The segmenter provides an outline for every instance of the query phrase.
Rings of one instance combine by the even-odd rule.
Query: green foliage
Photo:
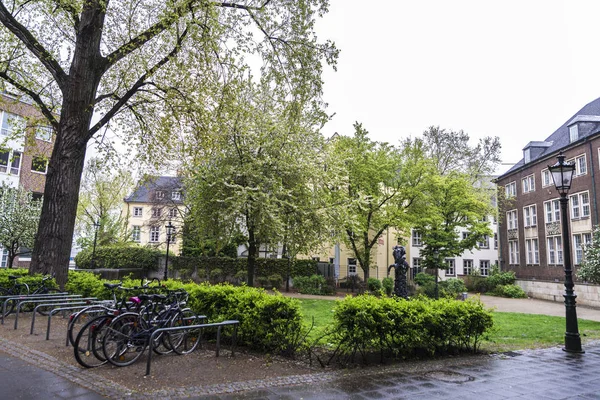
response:
[[[314,274],[309,277],[301,276],[297,276],[293,278],[293,284],[294,288],[298,290],[298,292],[302,294],[325,295],[333,294],[334,290],[328,284],[327,280],[322,275]]]
[[[211,282],[215,283],[219,283],[223,281],[224,279],[224,273],[222,269],[218,268],[213,268],[209,273],[209,277]]]
[[[102,246],[96,248],[95,257],[95,268],[123,269],[130,268],[137,268],[149,270],[154,270],[158,269],[158,263],[159,259],[163,253],[159,250],[152,248],[133,245],[114,245],[110,246]],[[75,261],[78,268],[86,269],[91,268],[92,248],[88,248],[76,254]]]
[[[277,289],[277,290],[281,288],[283,281],[283,277],[279,274],[273,274],[269,276],[268,275],[268,279],[269,287],[273,289]]]
[[[505,285],[498,285],[489,293],[498,296],[510,298],[527,298],[527,294],[523,290],[522,288],[516,285],[509,284]]]
[[[419,285],[423,286],[429,283],[433,283],[435,282],[435,278],[433,275],[422,272],[420,272],[415,275],[414,282]]]
[[[400,301],[386,297],[382,298],[367,295],[355,297],[348,297],[343,301],[337,303],[334,309],[334,323],[327,340],[343,355],[351,357],[355,354],[360,354],[365,362],[369,353],[384,353],[395,357],[419,354],[440,354],[455,351],[476,351],[482,338],[493,326],[492,313],[478,300],[470,298],[466,301],[421,299],[408,301]]]
[[[43,276],[42,274],[29,275],[27,269],[18,268],[14,269],[6,269],[2,268],[4,269],[0,269],[0,287],[9,287],[13,285],[13,281],[8,278],[9,275],[20,277],[17,281],[19,283],[23,283],[29,285],[31,290],[41,283]],[[56,288],[57,286],[55,280],[51,279],[46,281],[45,286]]]
[[[394,285],[394,279],[393,279],[390,277],[384,277],[382,281],[382,286],[387,296],[391,296],[393,291]]]
[[[502,285],[513,285],[516,280],[515,272],[511,271],[506,272],[501,272],[493,273],[486,278],[486,286],[488,291],[493,291],[497,286]]]
[[[368,278],[367,282],[367,286],[368,290],[372,293],[375,293],[382,289],[382,283],[379,279],[375,278]]]
[[[600,227],[596,226],[593,230],[592,235],[592,240],[591,244],[584,245],[584,254],[583,261],[577,270],[577,277],[584,281],[596,284],[600,284]]]

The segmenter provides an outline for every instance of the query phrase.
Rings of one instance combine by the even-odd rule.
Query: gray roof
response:
[[[124,199],[125,202],[154,203],[160,202],[155,195],[157,191],[165,191],[165,201],[177,203],[182,203],[183,192],[180,200],[172,200],[171,196],[171,192],[176,191],[182,192],[183,185],[181,177],[159,176],[160,177],[151,176],[142,180],[138,185],[138,186],[132,194]]]
[[[529,165],[539,159],[546,158],[556,153],[572,144],[570,143],[569,126],[576,122],[583,122],[587,124],[585,130],[580,130],[577,143],[592,135],[596,134],[600,132],[600,97],[589,103],[571,117],[566,120],[564,124],[542,142],[538,141],[532,141],[525,147],[535,147],[537,151],[532,153]],[[522,159],[498,178],[501,178],[525,166],[524,158]]]

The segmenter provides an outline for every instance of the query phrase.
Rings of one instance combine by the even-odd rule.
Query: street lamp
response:
[[[93,223],[94,229],[94,233],[93,250],[90,265],[91,263],[91,269],[94,269],[95,265],[95,256],[97,239],[97,235],[100,224],[99,220],[98,220]]]
[[[438,260],[440,252],[440,250],[438,249],[434,249],[436,250],[433,250],[434,263],[435,279],[435,293],[434,291],[435,299],[438,300],[439,298],[439,290],[438,281],[439,275],[438,264],[439,266]]]
[[[169,251],[169,247],[171,240],[172,236],[172,232],[174,228],[170,220],[167,226],[166,224],[167,241],[166,256],[164,274],[164,280],[167,280],[168,276],[168,267]]]
[[[564,154],[562,152],[557,156],[558,162],[552,166],[548,166],[548,170],[552,175],[554,184],[560,195],[561,217],[561,221],[563,244],[565,280],[564,284],[565,288],[564,300],[566,311],[566,323],[565,344],[564,351],[575,353],[583,353],[581,345],[581,341],[578,329],[578,324],[576,310],[576,296],[573,289],[574,285],[572,275],[571,255],[569,229],[569,225],[567,211],[568,200],[567,196],[575,169],[574,163],[566,163]]]

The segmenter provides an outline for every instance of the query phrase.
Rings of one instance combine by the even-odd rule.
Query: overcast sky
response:
[[[419,135],[432,124],[454,130],[463,130],[475,139],[486,136],[501,137],[503,163],[514,163],[522,159],[522,149],[529,141],[545,139],[583,106],[600,96],[600,31],[598,27],[600,1],[558,0],[509,0],[499,1],[435,0],[374,2],[361,0],[331,0],[330,12],[317,24],[319,40],[332,39],[341,51],[337,73],[328,67],[324,75],[325,87],[324,100],[329,103],[328,112],[337,114],[324,128],[324,135],[329,136],[335,132],[351,136],[354,121],[362,122],[372,139],[397,144],[400,138]],[[510,167],[504,165],[497,172],[504,172]]]

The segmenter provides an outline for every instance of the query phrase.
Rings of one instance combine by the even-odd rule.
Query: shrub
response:
[[[382,282],[376,278],[368,278],[367,283],[367,287],[370,292],[375,293],[382,289]]]
[[[258,276],[256,279],[256,281],[259,287],[268,288],[269,284],[269,282],[268,277],[264,276]]]
[[[247,282],[248,275],[246,270],[241,270],[237,272],[236,272],[234,276],[234,278],[238,284],[243,284]]]
[[[102,246],[96,248],[95,257],[95,267],[100,268],[120,269],[133,268],[139,268],[149,270],[157,270],[159,259],[163,253],[159,250],[151,248],[134,245],[114,245],[110,246]],[[78,268],[87,269],[91,268],[92,250],[90,247],[78,253],[75,259],[76,264]]]
[[[281,275],[277,274],[273,274],[269,276],[268,277],[268,283],[270,288],[275,289],[280,289],[283,282],[283,279]]]
[[[477,351],[481,337],[493,327],[492,313],[477,299],[469,299],[464,302],[446,299],[438,300],[425,299],[406,301],[400,301],[390,298],[378,298],[374,296],[349,297],[337,303],[334,309],[334,321],[328,340],[340,354],[351,357],[355,354],[361,354],[365,362],[369,353],[385,353],[397,356],[444,353],[451,351]]]
[[[444,297],[456,298],[462,294],[462,293],[468,291],[464,283],[461,279],[455,278],[450,278],[440,282],[440,286],[444,293]]]
[[[215,268],[209,272],[209,278],[212,283],[220,283],[224,280],[224,276],[223,272],[224,271],[219,268]]]
[[[300,294],[310,294],[317,295],[330,294],[327,283],[326,279],[320,275],[314,274],[313,276],[307,277],[298,276],[293,278],[293,284]]]
[[[394,281],[391,277],[387,277],[382,280],[382,286],[385,291],[385,293],[387,296],[391,296],[394,288]]]
[[[414,279],[414,281],[417,285],[424,286],[429,283],[434,283],[436,278],[432,275],[421,272],[420,272],[418,273],[417,273]]]
[[[498,285],[493,292],[489,293],[491,294],[503,297],[512,298],[526,298],[527,294],[523,290],[522,288],[516,285]]]

